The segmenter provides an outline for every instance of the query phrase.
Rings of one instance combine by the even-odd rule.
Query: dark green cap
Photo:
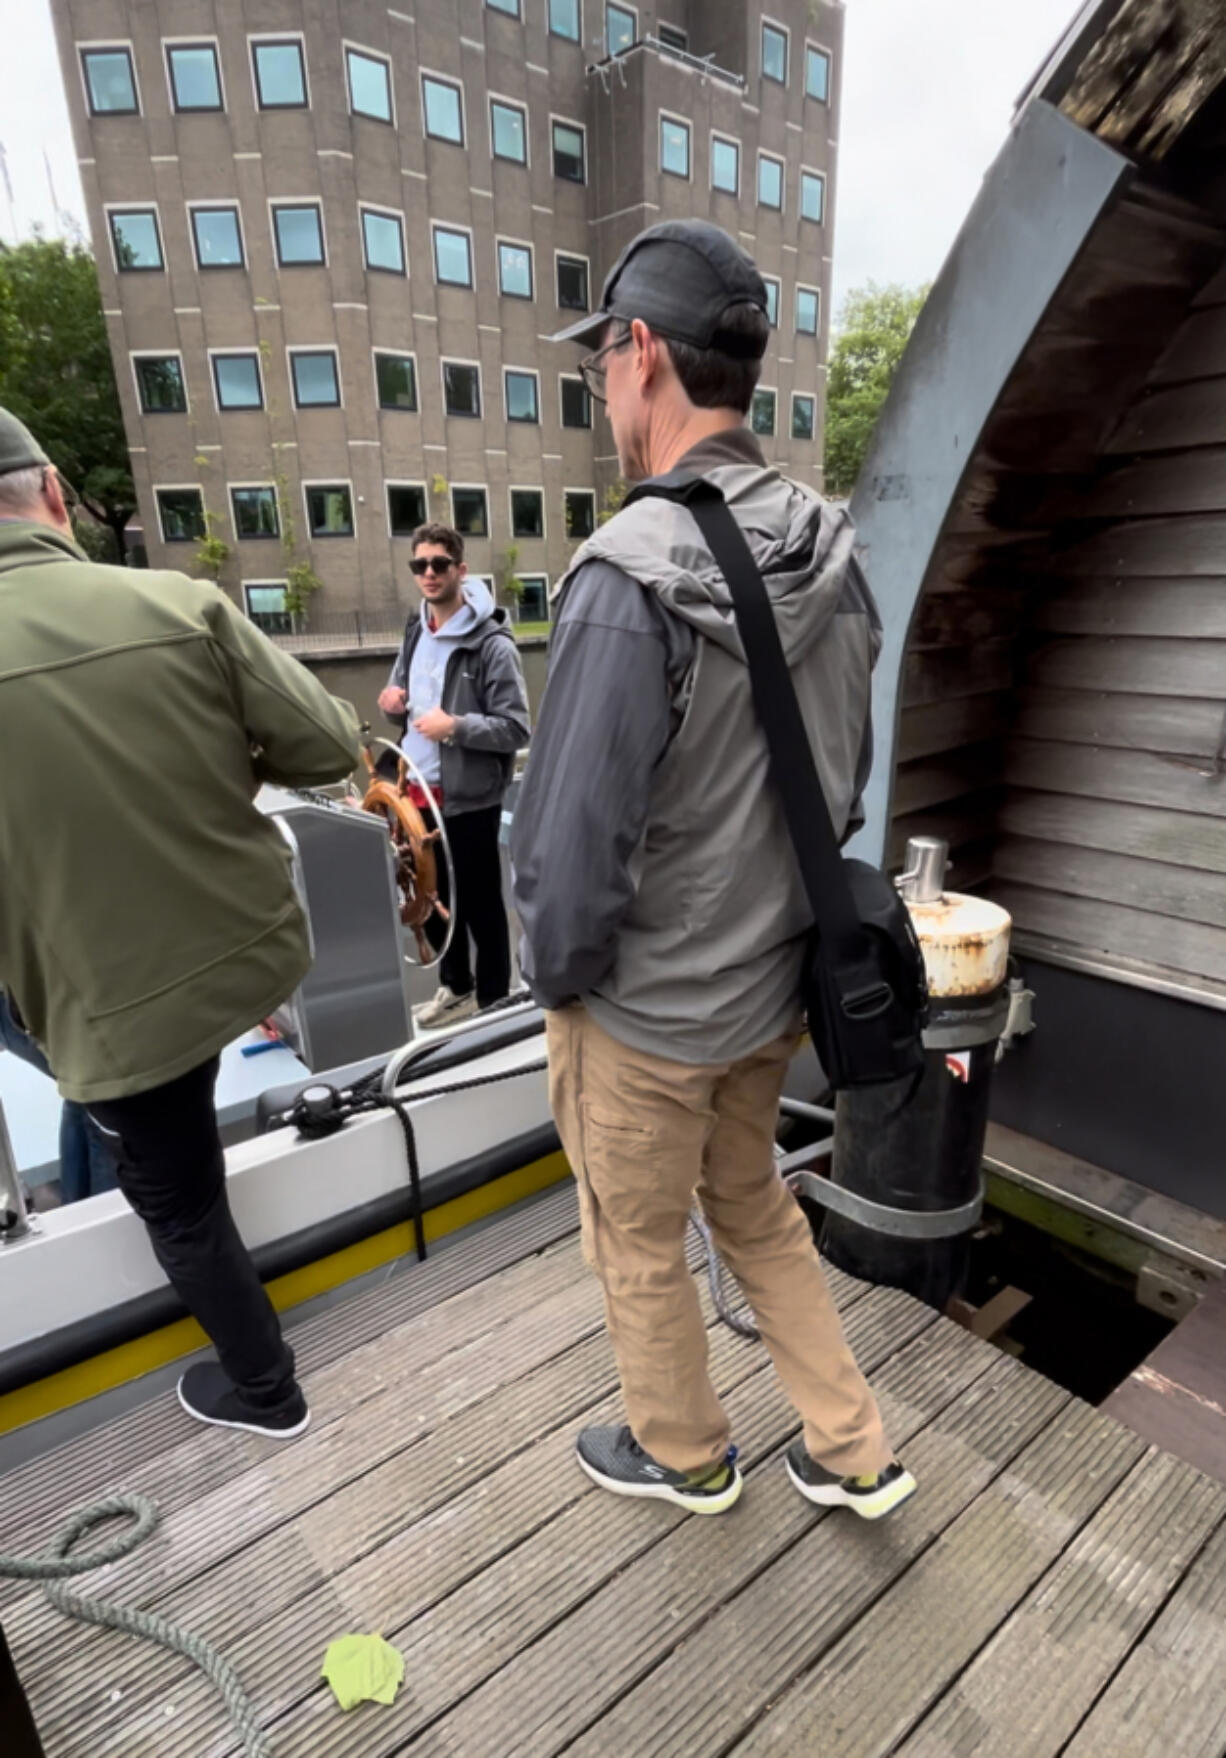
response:
[[[50,465],[51,461],[26,427],[6,409],[0,407],[0,475],[24,469]]]

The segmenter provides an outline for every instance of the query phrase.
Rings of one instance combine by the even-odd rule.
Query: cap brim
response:
[[[598,343],[611,319],[610,313],[601,311],[589,315],[548,338],[551,343],[564,343],[571,342],[587,345]]]

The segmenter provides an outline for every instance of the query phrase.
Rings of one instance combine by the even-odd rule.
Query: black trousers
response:
[[[467,995],[475,989],[469,937],[476,950],[476,997],[479,1008],[504,999],[509,992],[511,971],[510,936],[502,889],[502,870],[499,841],[502,809],[501,804],[456,816],[443,814],[455,872],[456,891],[454,928],[450,947],[440,963],[440,980],[457,995]],[[448,908],[446,865],[440,862],[440,898]]]
[[[211,1339],[226,1373],[250,1403],[266,1408],[282,1405],[294,1392],[294,1358],[282,1336],[279,1320],[235,1225],[226,1193],[224,1160],[213,1097],[219,1062],[216,1057],[175,1080],[134,1096],[91,1103],[88,1109],[116,1153],[119,1188],[147,1228],[153,1250],[171,1285]]]

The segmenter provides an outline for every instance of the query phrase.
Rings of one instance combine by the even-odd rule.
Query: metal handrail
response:
[[[7,1127],[2,1100],[0,1103],[0,1244],[7,1244],[30,1233],[30,1225],[23,1191]]]

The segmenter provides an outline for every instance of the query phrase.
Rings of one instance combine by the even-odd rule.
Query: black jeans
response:
[[[470,934],[476,950],[476,995],[479,1008],[504,999],[510,990],[510,936],[502,889],[502,870],[499,841],[502,809],[499,805],[455,816],[443,814],[454,867],[457,896],[451,945],[439,964],[441,981],[457,995],[468,995],[474,987],[469,941]],[[445,862],[440,861],[440,897],[444,905],[450,906]]]
[[[89,1110],[115,1151],[120,1189],[147,1229],[153,1250],[171,1285],[213,1342],[223,1369],[251,1404],[272,1409],[287,1401],[295,1389],[293,1355],[283,1339],[277,1315],[235,1226],[226,1193],[224,1160],[213,1097],[219,1062],[216,1057],[175,1080],[137,1095],[90,1103]]]

